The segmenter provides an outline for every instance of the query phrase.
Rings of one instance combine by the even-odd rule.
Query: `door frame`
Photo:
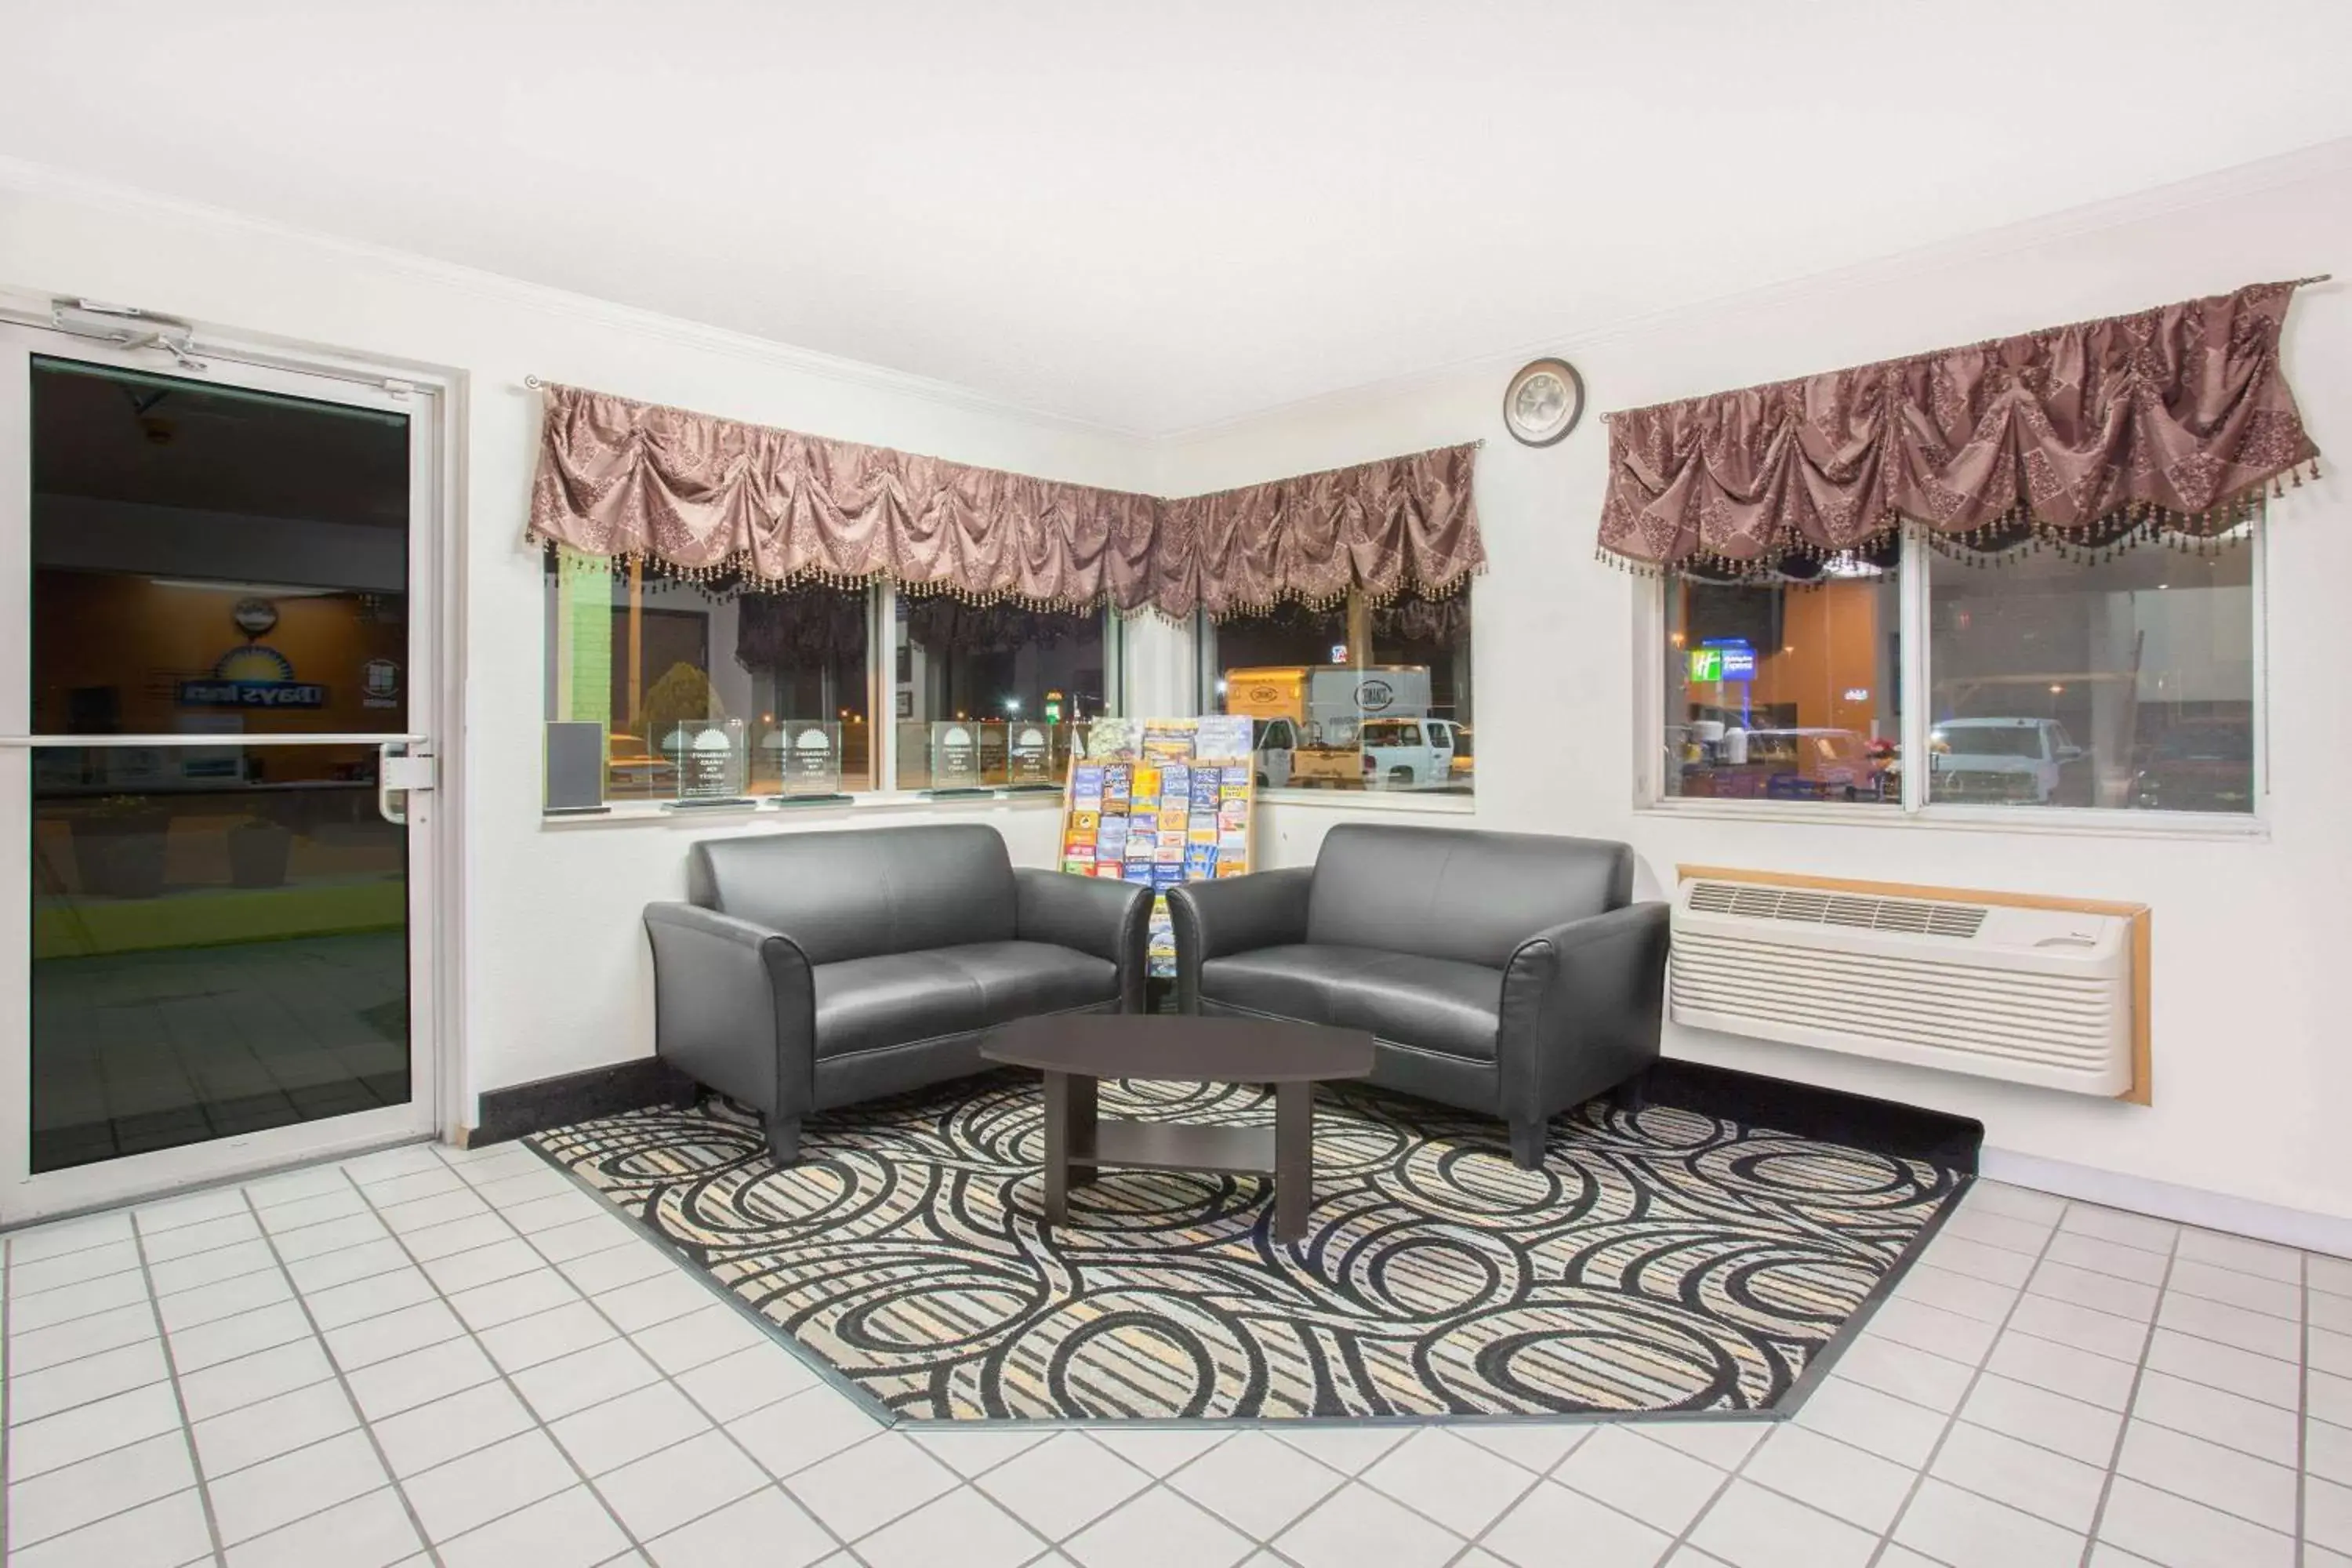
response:
[[[462,624],[459,416],[465,380],[459,373],[194,328],[187,351],[203,367],[198,370],[162,348],[114,345],[53,327],[47,300],[0,292],[0,430],[29,428],[29,359],[33,354],[404,413],[411,422],[408,616],[412,672],[407,733],[426,738],[436,756],[435,788],[408,796],[410,1013],[412,1091],[409,1106],[328,1118],[34,1175],[30,1173],[29,1077],[13,1076],[14,1092],[0,1095],[0,1228],[395,1142],[454,1135],[465,1121],[461,921],[463,907]],[[0,470],[0,668],[12,678],[0,680],[0,824],[29,820],[35,738],[29,738],[30,466],[21,477]],[[9,870],[0,892],[0,976],[30,961],[29,861]],[[0,1010],[0,1072],[30,1073],[29,1000]]]

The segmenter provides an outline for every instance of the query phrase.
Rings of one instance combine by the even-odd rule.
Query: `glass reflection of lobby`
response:
[[[37,371],[30,699],[32,731],[31,899],[34,1169],[50,1170],[407,1100],[407,835],[378,812],[376,735],[401,735],[407,718],[405,421],[296,400],[194,388],[61,366]]]

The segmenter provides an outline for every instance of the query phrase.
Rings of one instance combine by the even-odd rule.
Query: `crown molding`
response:
[[[1150,447],[1155,438],[1137,430],[1021,405],[966,386],[534,282],[513,276],[281,223],[0,154],[0,189],[140,218],[170,220],[230,234],[298,246],[499,302],[628,331],[636,334],[1030,425]],[[245,323],[215,322],[215,327],[232,331]]]

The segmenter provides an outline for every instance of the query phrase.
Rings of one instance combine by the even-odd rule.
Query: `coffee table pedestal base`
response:
[[[1313,1202],[1312,1167],[1313,1083],[1302,1080],[1276,1085],[1276,1125],[1272,1130],[1099,1118],[1097,1078],[1048,1070],[1043,1074],[1045,1119],[1045,1222],[1048,1226],[1066,1226],[1069,1187],[1092,1182],[1101,1166],[1271,1176],[1275,1186],[1275,1237],[1286,1244],[1305,1239]]]

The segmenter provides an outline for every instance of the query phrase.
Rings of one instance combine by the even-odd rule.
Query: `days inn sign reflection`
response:
[[[176,700],[180,706],[251,710],[323,708],[327,703],[329,689],[322,683],[296,681],[290,663],[280,652],[257,640],[278,623],[275,606],[263,598],[240,599],[232,613],[232,619],[248,641],[221,656],[208,678],[184,680],[178,683]]]

